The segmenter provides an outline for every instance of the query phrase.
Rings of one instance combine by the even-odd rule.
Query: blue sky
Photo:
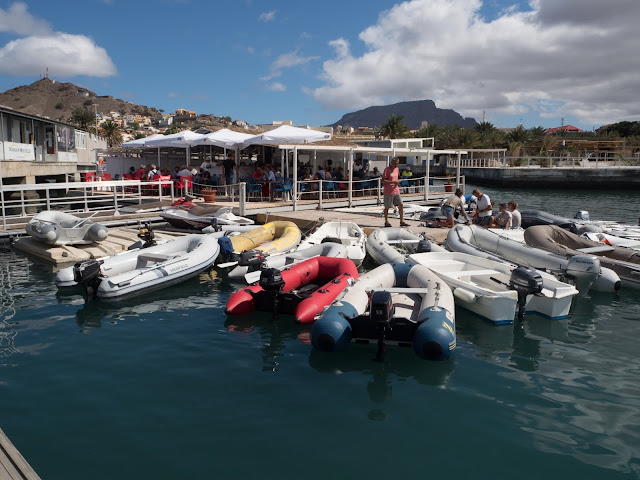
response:
[[[403,2],[359,0],[313,2],[253,0],[222,1],[218,0],[74,0],[52,3],[47,0],[15,2],[0,0],[0,92],[38,80],[48,66],[51,79],[72,82],[95,92],[170,111],[180,107],[260,124],[291,119],[295,124],[324,125],[338,121],[343,114],[363,108],[411,100],[432,99],[439,108],[450,108],[479,121],[484,118],[497,126],[556,127],[563,122],[588,130],[606,123],[640,119],[640,52],[640,31],[636,24],[640,11],[639,0],[510,0],[414,0]]]

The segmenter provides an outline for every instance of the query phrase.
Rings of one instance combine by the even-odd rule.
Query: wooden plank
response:
[[[0,453],[1,451],[0,460],[3,468],[0,471],[0,480],[16,480],[20,479],[27,480],[40,480],[40,478],[15,447],[0,428]]]

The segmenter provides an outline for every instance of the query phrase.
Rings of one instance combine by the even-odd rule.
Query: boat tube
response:
[[[238,256],[238,265],[229,272],[228,277],[231,281],[245,280],[250,284],[258,281],[260,277],[260,271],[268,268],[276,268],[280,270],[287,267],[313,257],[320,256],[339,258],[347,258],[347,247],[341,244],[328,242],[302,249],[299,248],[292,252],[272,255],[266,255],[257,250],[250,250],[242,252]]]
[[[378,343],[378,360],[384,353],[384,344],[391,343],[406,346],[413,346],[414,352],[421,358],[432,360],[445,360],[450,357],[456,345],[454,299],[450,288],[430,270],[423,266],[394,263],[381,265],[360,277],[345,293],[340,300],[333,303],[319,318],[311,329],[311,340],[314,348],[329,352],[345,350],[352,340],[361,343]]]
[[[299,249],[305,249],[315,245],[328,242],[339,243],[347,247],[347,257],[356,263],[357,267],[361,265],[366,255],[366,235],[360,226],[354,222],[337,221],[323,223],[300,243]]]
[[[93,222],[87,218],[82,218],[62,212],[46,210],[37,214],[26,224],[25,229],[27,234],[41,242],[50,245],[64,245],[87,244],[101,241],[106,239],[108,235],[108,229],[103,225]]]
[[[178,207],[168,208],[161,212],[160,216],[170,224],[177,228],[181,228],[201,230],[206,227],[213,225],[253,225],[254,221],[248,218],[237,216],[232,212],[232,207],[226,206],[194,206],[193,208],[187,209]]]
[[[220,246],[220,253],[223,258],[228,259],[232,258],[237,262],[237,254],[250,250],[256,250],[262,252],[266,255],[288,252],[294,249],[300,244],[301,236],[301,232],[295,223],[287,221],[270,222],[235,236],[224,236],[218,239]]]
[[[232,294],[228,300],[225,311],[226,315],[241,315],[251,313],[255,311],[272,312],[275,319],[280,313],[293,315],[297,323],[312,323],[316,315],[337,298],[349,284],[358,278],[357,266],[350,260],[346,258],[318,257],[311,258],[282,270],[272,269],[262,270],[259,282],[244,288]]]
[[[407,229],[390,227],[376,229],[367,237],[366,244],[367,253],[379,264],[392,263],[405,263],[405,259],[407,255],[414,253],[437,251],[445,251],[444,248],[428,240],[425,236],[416,234]]]
[[[483,228],[473,225],[469,226],[457,225],[450,230],[445,241],[446,247],[450,250],[469,254],[498,261],[507,262],[540,270],[546,270],[561,281],[574,284],[580,292],[585,292],[591,288],[596,291],[607,292],[616,292],[621,286],[620,277],[609,269],[601,267],[599,259],[591,255],[583,254],[569,258],[521,243],[509,238],[502,237]]]
[[[603,245],[553,225],[545,226],[532,226],[525,231],[524,238],[527,244],[556,254],[571,257],[588,253],[598,257],[602,265],[618,274],[624,286],[640,290],[640,252],[635,250],[623,247],[617,247],[610,245]]]
[[[418,264],[429,268],[447,283],[452,290],[457,305],[468,310],[497,324],[510,324],[514,322],[515,314],[536,313],[554,319],[567,318],[573,298],[579,291],[572,285],[560,281],[551,274],[537,270],[457,252],[430,252],[410,255],[406,261],[410,265]],[[521,307],[525,308],[520,312]]]
[[[163,288],[186,280],[209,268],[218,256],[219,248],[216,237],[200,234],[193,234],[176,238],[151,247],[123,252],[100,260],[88,260],[76,263],[73,268],[75,281],[84,287],[87,294],[87,300],[96,297],[102,299],[117,299]]]

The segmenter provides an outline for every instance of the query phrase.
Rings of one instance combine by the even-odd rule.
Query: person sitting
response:
[[[264,175],[264,173],[261,167],[257,165],[252,175],[252,178],[254,182],[258,182],[261,181]]]
[[[499,213],[493,218],[492,228],[496,228],[509,229],[511,228],[511,222],[512,216],[511,212],[507,210],[506,204],[500,202],[499,207]]]
[[[182,165],[181,168],[181,169],[178,173],[178,177],[193,177],[192,172],[186,165]]]
[[[176,166],[174,169],[174,172],[171,174],[172,180],[179,180],[180,178],[179,171],[180,173],[180,167]]]
[[[359,179],[363,178],[365,173],[362,164],[362,160],[357,158],[354,162],[353,167],[353,176]]]
[[[158,171],[156,165],[154,164],[152,164],[149,166],[150,168],[147,174],[147,178],[148,180],[152,180],[153,179],[155,175],[159,175],[160,172]]]
[[[407,181],[406,185],[404,189],[404,193],[408,193],[409,188],[407,187],[411,184],[410,179],[412,178],[413,174],[410,167],[407,165],[401,175],[401,179]]]
[[[480,189],[474,189],[472,193],[477,199],[477,207],[474,216],[474,223],[487,228],[492,224],[493,220],[492,214],[493,206],[490,199],[488,195],[483,193]]]
[[[144,165],[140,165],[140,166],[137,170],[136,169],[132,175],[132,179],[140,180],[144,177],[145,173],[145,167]]]
[[[522,221],[520,212],[517,210],[518,204],[516,201],[512,200],[508,202],[508,209],[512,216],[510,229],[517,229],[521,228]]]

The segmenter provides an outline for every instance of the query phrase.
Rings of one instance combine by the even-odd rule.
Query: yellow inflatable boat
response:
[[[287,221],[276,221],[267,223],[252,230],[235,236],[227,236],[221,237],[218,241],[221,249],[220,255],[227,259],[231,259],[233,254],[239,254],[246,251],[252,250],[256,250],[266,255],[272,255],[278,253],[286,253],[296,248],[301,240],[301,232],[295,223]]]

